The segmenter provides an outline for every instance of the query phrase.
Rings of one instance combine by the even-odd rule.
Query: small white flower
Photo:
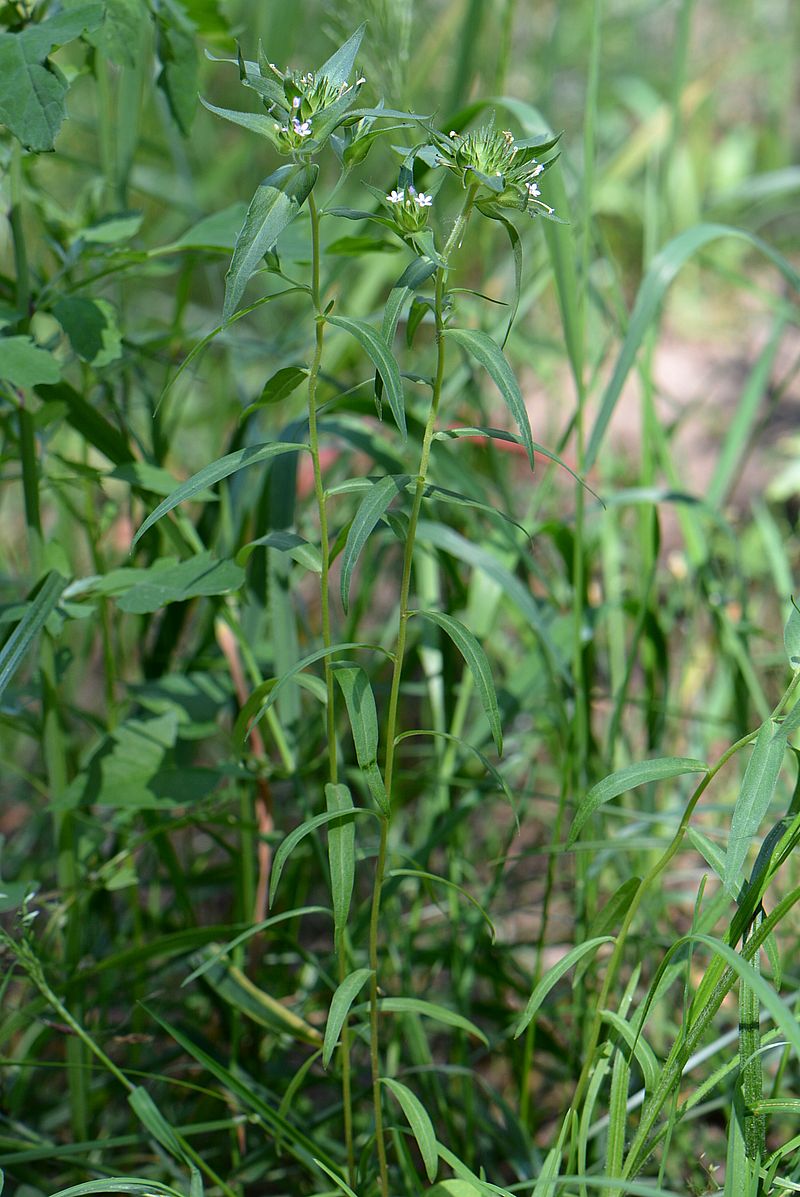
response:
[[[424,193],[419,193],[414,196],[416,203],[421,207],[429,207],[432,205],[433,199],[432,195],[427,195]]]
[[[538,176],[543,172],[544,168],[543,164],[537,164],[532,172],[531,178],[534,178]]]
[[[293,99],[292,104],[293,109],[298,109],[301,104],[301,97],[296,95]]]
[[[296,135],[302,138],[307,137],[311,135],[311,124],[309,120],[301,122],[294,118],[292,122],[293,128]]]
[[[531,198],[536,198],[540,196],[541,192],[539,186],[534,182],[529,182],[527,185],[527,189],[528,193]]]
[[[393,189],[390,194],[386,196],[387,201],[394,204],[403,202],[405,197],[404,189],[396,190],[398,189]]]

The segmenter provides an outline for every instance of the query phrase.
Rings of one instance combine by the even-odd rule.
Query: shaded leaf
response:
[[[325,1031],[322,1061],[326,1070],[338,1041],[340,1033],[354,1000],[372,974],[372,970],[368,968],[361,968],[350,973],[338,986],[332,998]]]
[[[475,330],[448,328],[443,335],[459,344],[469,352],[487,371],[502,395],[517,424],[532,468],[534,463],[534,449],[529,420],[524,401],[515,376],[498,345],[484,332]]]
[[[282,871],[289,856],[296,846],[307,836],[320,827],[335,821],[343,822],[352,820],[358,815],[368,815],[377,819],[376,813],[366,808],[352,807],[347,810],[329,810],[311,818],[297,827],[284,838],[276,851],[272,868],[269,899],[272,906]]]
[[[328,850],[335,929],[340,934],[347,924],[352,896],[355,872],[355,829],[353,820],[332,822],[328,828]],[[326,806],[329,813],[345,813],[355,808],[348,785],[329,783],[325,787]]]
[[[395,497],[405,489],[411,476],[405,474],[397,476],[392,475],[383,478],[372,486],[360,504],[349,530],[343,553],[343,560],[340,581],[340,590],[343,609],[348,612],[350,588],[353,571],[366,542],[374,528]]]
[[[614,942],[614,938],[609,936],[600,936],[588,940],[574,947],[543,976],[532,992],[523,1014],[514,1027],[514,1038],[518,1038],[527,1027],[537,1012],[548,993],[565,974],[587,954],[595,952],[600,945]]]
[[[122,351],[121,336],[114,307],[104,299],[97,300],[78,297],[60,299],[53,307],[53,313],[65,332],[75,353],[82,359],[99,369],[120,357]]]
[[[417,1142],[429,1182],[434,1182],[438,1168],[438,1156],[436,1135],[430,1117],[417,1096],[406,1086],[394,1079],[382,1077],[381,1082],[389,1089],[400,1105]]]
[[[382,378],[386,391],[389,404],[396,423],[404,438],[406,434],[406,423],[401,375],[397,361],[382,334],[366,321],[342,317],[326,316],[327,322],[343,329],[356,339],[368,355]]]
[[[567,841],[567,847],[573,845],[583,827],[593,812],[606,802],[640,785],[695,772],[708,772],[706,763],[692,758],[665,757],[634,763],[610,775],[592,787],[579,803]]]
[[[55,358],[47,351],[38,347],[30,336],[10,336],[0,338],[0,379],[16,387],[26,388],[49,383],[56,383],[60,377],[60,368]]]
[[[0,650],[0,697],[6,689],[32,643],[57,605],[68,581],[55,572],[50,572],[41,583],[26,608],[23,617],[8,637]]]
[[[496,692],[488,660],[484,651],[474,634],[459,621],[447,613],[432,611],[411,611],[410,615],[420,615],[442,628],[449,636],[462,655],[469,668],[490,727],[498,754],[502,755],[502,729]]]

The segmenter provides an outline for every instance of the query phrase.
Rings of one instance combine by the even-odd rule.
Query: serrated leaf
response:
[[[340,580],[340,592],[343,607],[346,613],[349,608],[350,587],[353,571],[368,538],[386,510],[397,495],[403,492],[409,480],[409,475],[391,475],[383,478],[372,486],[360,504],[349,530],[344,548],[342,570]]]
[[[534,449],[530,425],[524,401],[515,376],[498,345],[484,332],[475,330],[448,328],[443,335],[461,345],[485,368],[498,388],[518,426],[531,466],[534,464]]]
[[[306,837],[320,827],[335,821],[341,822],[351,821],[357,816],[365,814],[377,819],[376,813],[367,808],[353,807],[346,811],[327,811],[315,816],[298,826],[283,839],[275,854],[271,872],[269,901],[272,906],[279,881],[284,867],[289,856],[296,846]]]
[[[472,675],[481,702],[489,724],[498,754],[502,756],[502,729],[496,692],[488,660],[482,647],[473,633],[458,620],[446,613],[434,611],[414,611],[409,614],[422,616],[443,629],[449,636],[463,657]]]
[[[103,4],[88,3],[28,25],[19,31],[0,33],[0,120],[25,147],[34,151],[50,151],[66,114],[65,101],[68,85],[62,74],[50,68],[45,59],[54,46],[64,45],[88,30],[97,29],[103,18]]]
[[[280,167],[261,183],[250,204],[241,230],[237,238],[231,263],[226,276],[226,288],[223,312],[223,318],[228,321],[236,310],[248,282],[266,252],[272,248],[280,235],[295,218],[316,181],[318,170],[317,164],[293,164]]]
[[[131,545],[132,551],[141,537],[163,517],[182,503],[192,498],[205,489],[245,468],[268,461],[274,457],[287,452],[294,452],[307,447],[296,443],[271,442],[247,447],[229,454],[206,466],[180,485],[148,516],[135,535]]]
[[[325,1031],[322,1059],[323,1067],[327,1069],[334,1050],[338,1042],[340,1033],[353,1002],[367,981],[372,975],[372,970],[368,968],[361,968],[350,973],[338,986],[332,998]]]
[[[406,421],[401,377],[398,364],[389,346],[381,333],[366,321],[342,317],[326,316],[327,322],[343,329],[356,339],[370,358],[381,377],[386,390],[387,398],[396,423],[403,437],[407,435]]]
[[[340,934],[346,926],[353,892],[355,869],[355,823],[351,820],[346,822],[333,822],[328,829],[328,853],[334,915],[335,931]],[[325,787],[326,808],[331,813],[345,813],[355,807],[348,785],[329,783]]]
[[[579,803],[567,841],[567,847],[573,845],[586,822],[593,812],[606,802],[638,786],[694,772],[708,772],[706,763],[692,758],[664,757],[635,763],[610,775],[592,787]]]
[[[429,1182],[434,1182],[438,1169],[438,1156],[436,1135],[430,1117],[417,1096],[406,1086],[394,1079],[382,1077],[380,1082],[389,1089],[400,1105],[417,1142]]]
[[[47,351],[38,347],[30,336],[0,337],[0,379],[16,387],[26,388],[44,384],[52,384],[58,382],[60,375],[60,368],[55,358]]]
[[[548,993],[565,974],[587,954],[595,952],[600,945],[614,942],[614,938],[609,936],[599,936],[586,941],[578,945],[569,952],[543,976],[532,992],[522,1016],[516,1024],[513,1033],[515,1039],[520,1036],[534,1017]]]
[[[122,350],[121,336],[114,307],[107,300],[78,297],[66,297],[55,303],[52,310],[65,332],[75,353],[83,360],[99,369],[120,357]]]
[[[3,694],[35,638],[57,606],[62,593],[67,585],[67,580],[55,572],[50,572],[44,579],[26,608],[23,617],[8,637],[0,650],[0,697]]]

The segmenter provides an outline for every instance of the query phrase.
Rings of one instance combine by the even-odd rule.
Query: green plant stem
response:
[[[308,198],[310,216],[312,257],[311,270],[311,293],[316,315],[315,350],[308,378],[308,402],[309,442],[313,466],[314,488],[320,527],[321,556],[320,593],[323,646],[330,649],[332,642],[330,602],[330,547],[326,501],[321,468],[317,416],[317,388],[322,359],[325,326],[320,285],[320,215],[312,192]],[[341,1063],[344,1130],[350,1186],[356,1183],[356,1169],[353,1136],[352,1092],[349,1026],[346,1018],[341,1031]],[[326,722],[330,782],[336,784],[338,777],[335,708],[335,691],[332,661],[329,654],[324,660],[324,673],[327,697]],[[340,983],[348,973],[347,951],[344,936],[338,936],[337,941],[338,974]]]
[[[400,588],[398,624],[387,720],[384,783],[390,811],[392,799],[399,699],[406,644],[411,576],[416,534],[426,483],[431,450],[441,398],[445,371],[445,349],[444,292],[448,261],[451,253],[460,246],[478,188],[474,186],[468,190],[464,204],[446,243],[435,279],[435,318],[437,362],[430,406],[423,436],[416,482],[405,545]],[[378,1013],[378,941],[381,895],[385,872],[390,816],[381,820],[380,840],[374,879],[369,931],[370,993],[370,1049],[375,1127],[382,1197],[389,1197],[389,1181],[383,1130]]]

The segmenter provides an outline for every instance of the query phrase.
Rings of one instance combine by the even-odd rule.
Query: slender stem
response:
[[[310,217],[312,258],[311,269],[311,293],[316,315],[315,350],[308,378],[308,401],[309,441],[313,466],[314,488],[320,527],[321,553],[320,595],[323,645],[330,649],[332,642],[330,603],[330,547],[326,501],[321,468],[317,414],[317,387],[322,358],[325,326],[320,285],[320,240],[319,229],[320,215],[312,192],[308,199]],[[346,1018],[341,1031],[341,1064],[344,1132],[348,1165],[348,1177],[351,1187],[357,1182],[353,1135],[352,1092],[349,1026]],[[335,708],[335,691],[332,661],[329,654],[324,660],[324,673],[327,697],[326,719],[330,781],[336,784],[338,777]],[[336,943],[339,981],[343,981],[348,971],[347,949],[344,936],[339,934]]]
[[[477,185],[468,190],[463,207],[447,240],[435,280],[435,318],[437,361],[430,406],[423,436],[416,483],[405,543],[400,589],[398,627],[388,709],[384,782],[388,803],[391,810],[395,760],[399,698],[406,644],[411,576],[417,527],[425,490],[431,450],[443,387],[445,367],[445,349],[444,292],[448,261],[451,253],[460,246],[474,202]],[[370,1049],[375,1127],[382,1197],[389,1197],[389,1181],[383,1130],[378,1014],[378,941],[381,895],[385,872],[390,816],[381,820],[380,840],[374,880],[369,932],[370,990]]]

